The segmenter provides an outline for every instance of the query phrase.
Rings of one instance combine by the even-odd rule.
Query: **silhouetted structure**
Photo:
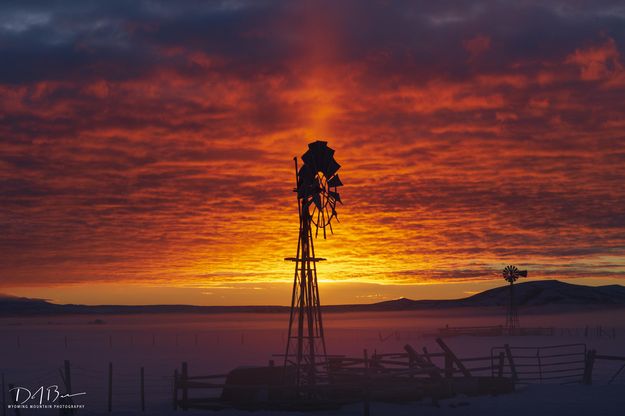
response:
[[[288,334],[284,363],[285,367],[295,366],[295,383],[298,396],[304,391],[306,386],[311,387],[318,383],[327,372],[327,357],[317,279],[316,263],[325,259],[315,257],[313,241],[313,227],[317,237],[320,228],[326,238],[326,227],[332,232],[331,222],[336,216],[336,203],[341,201],[336,187],[343,186],[337,174],[340,166],[334,159],[334,150],[328,147],[325,141],[317,141],[308,145],[309,149],[302,157],[304,164],[298,169],[297,158],[294,158],[296,177],[296,189],[300,224],[297,254],[295,258],[285,258],[295,263],[295,269]]]
[[[514,295],[514,282],[520,277],[527,277],[527,271],[520,271],[516,266],[508,265],[503,270],[502,274],[504,279],[510,283],[510,296],[506,319],[505,329],[509,334],[519,328],[519,323],[518,312]]]

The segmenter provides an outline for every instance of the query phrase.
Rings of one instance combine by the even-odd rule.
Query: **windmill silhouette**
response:
[[[520,327],[514,292],[514,282],[520,277],[527,277],[527,270],[521,271],[516,266],[508,265],[503,270],[502,274],[504,279],[510,283],[510,295],[506,319],[505,329],[509,333],[513,332]]]
[[[337,203],[341,203],[337,188],[343,185],[337,174],[340,166],[334,159],[334,150],[328,147],[326,141],[317,141],[308,145],[308,151],[302,156],[303,164],[298,170],[298,161],[295,157],[296,188],[299,217],[299,233],[297,253],[296,257],[284,259],[295,262],[295,268],[288,333],[284,363],[285,367],[294,366],[296,389],[298,396],[306,391],[306,387],[318,384],[327,374],[327,357],[318,287],[316,263],[325,259],[316,257],[313,242],[313,229],[316,238],[321,230],[325,240],[327,233],[326,228],[332,234],[331,221],[338,220],[336,209]]]

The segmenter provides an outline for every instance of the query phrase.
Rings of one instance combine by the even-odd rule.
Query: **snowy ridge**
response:
[[[120,305],[59,305],[40,299],[21,298],[10,296],[0,295],[0,316],[49,315],[84,314],[138,314],[161,313],[283,313],[290,309],[285,306],[203,306],[181,305],[152,305],[142,306]],[[576,306],[588,306],[594,309],[625,306],[625,286],[618,285],[598,286],[594,287],[561,282],[557,280],[546,280],[542,281],[532,281],[515,284],[515,295],[518,305],[525,308],[546,306],[568,308]],[[339,312],[357,312],[394,311],[467,307],[499,307],[507,305],[509,301],[509,287],[505,285],[462,299],[448,300],[413,300],[405,298],[371,304],[343,305],[323,306],[324,311]]]

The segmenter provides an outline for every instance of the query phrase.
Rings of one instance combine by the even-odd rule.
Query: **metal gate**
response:
[[[511,377],[517,384],[532,384],[555,383],[559,384],[580,383],[584,382],[585,377],[587,354],[586,344],[580,343],[549,346],[533,347],[518,347],[507,345],[491,348],[491,365],[493,376]]]

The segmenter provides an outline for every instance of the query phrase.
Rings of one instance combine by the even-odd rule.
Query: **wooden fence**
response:
[[[379,354],[375,351],[370,357],[366,349],[361,357],[329,356],[327,370],[323,377],[327,384],[315,386],[316,392],[326,392],[332,389],[358,391],[357,396],[366,402],[376,394],[380,397],[397,397],[397,390],[415,391],[415,385],[425,389],[434,398],[440,396],[454,389],[467,388],[478,394],[480,389],[490,392],[504,391],[510,385],[503,380],[504,364],[500,362],[493,362],[490,355],[461,358],[457,357],[442,339],[436,339],[437,344],[441,347],[441,352],[430,352],[425,347],[419,352],[410,345],[405,345],[404,352]],[[229,407],[219,399],[224,389],[251,389],[249,384],[237,385],[226,382],[228,375],[224,374],[202,376],[190,375],[187,363],[183,362],[180,369],[174,370],[173,401],[173,408],[185,410],[192,408],[219,409]],[[453,387],[451,381],[458,378],[475,380],[470,386]],[[211,397],[207,397],[206,393],[201,397],[190,397],[194,390],[212,391]],[[262,385],[256,384],[256,388],[271,389],[277,386]],[[501,389],[497,384],[506,385]],[[487,378],[491,382],[483,382]]]

